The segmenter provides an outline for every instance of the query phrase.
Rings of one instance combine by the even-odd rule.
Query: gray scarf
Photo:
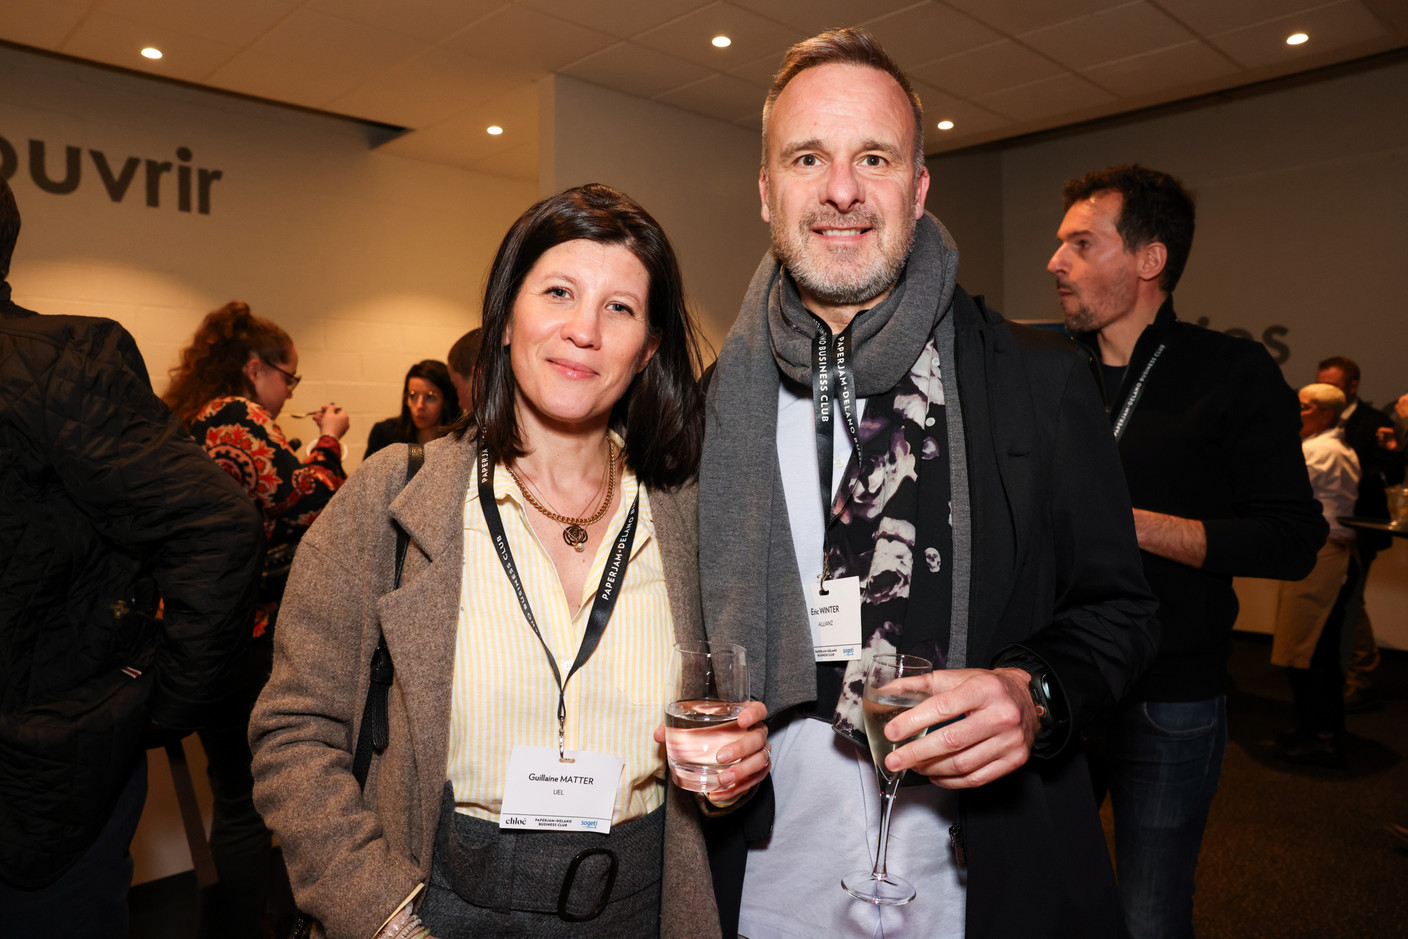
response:
[[[779,260],[770,251],[755,273],[736,323],[723,344],[707,396],[705,439],[699,489],[701,584],[707,628],[711,640],[736,642],[748,648],[755,697],[761,696],[773,713],[816,699],[816,679],[812,647],[775,446],[779,370],[810,388],[811,344],[818,326],[810,320],[800,323],[783,314],[782,291],[787,288]],[[852,328],[857,395],[867,397],[888,391],[905,375],[950,309],[956,284],[958,251],[948,232],[928,213],[918,222],[914,246],[900,281],[885,301],[857,316]],[[962,618],[956,602],[950,665],[962,666]],[[954,494],[966,519],[966,476],[962,459],[955,459]],[[962,424],[955,397],[951,399],[950,442],[962,454]],[[952,373],[952,328],[941,331],[940,351],[947,375]],[[954,596],[966,596],[966,571],[962,585],[955,570]],[[959,507],[955,505],[955,552],[960,552]]]

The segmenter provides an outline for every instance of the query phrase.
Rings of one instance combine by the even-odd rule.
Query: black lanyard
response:
[[[545,651],[559,690],[558,715],[558,740],[560,762],[572,762],[565,757],[566,683],[589,659],[597,647],[616,604],[628,565],[638,517],[639,498],[637,494],[612,550],[601,579],[578,653],[566,679],[562,678],[558,665],[536,622],[514,561],[493,492],[493,464],[485,448],[479,456],[478,484],[481,506],[496,552],[519,601],[526,619]]]
[[[1125,402],[1113,426],[1113,432],[1117,443],[1121,438],[1130,417],[1138,403],[1147,382],[1148,377],[1154,366],[1166,348],[1166,344],[1160,344],[1156,349],[1141,373],[1139,378],[1127,397]]]
[[[827,533],[834,519],[832,490],[834,455],[833,401],[838,402],[853,445],[859,451],[854,371],[851,365],[851,325],[837,335],[833,335],[828,325],[813,315],[819,329],[813,344],[812,363],[812,384],[818,465],[823,513],[823,560],[820,589],[825,593],[825,582],[829,579],[828,554],[826,547]]]

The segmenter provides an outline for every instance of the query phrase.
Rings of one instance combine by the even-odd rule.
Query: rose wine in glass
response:
[[[877,905],[903,905],[914,899],[916,891],[910,881],[887,872],[886,861],[890,821],[895,797],[905,771],[891,772],[884,766],[884,759],[897,748],[924,735],[927,727],[900,741],[890,741],[884,734],[885,727],[897,716],[929,697],[925,692],[893,688],[896,679],[933,672],[932,662],[917,656],[893,654],[880,654],[873,657],[867,665],[864,678],[863,715],[866,732],[882,795],[882,813],[874,864],[870,870],[853,871],[842,878],[842,885],[853,898]]]

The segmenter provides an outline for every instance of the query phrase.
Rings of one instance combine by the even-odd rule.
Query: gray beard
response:
[[[780,236],[775,226],[772,231],[773,249],[797,284],[808,293],[826,304],[839,306],[865,303],[886,292],[897,282],[906,264],[914,243],[917,221],[910,218],[901,251],[893,255],[883,255],[868,267],[859,271],[830,275],[823,265],[814,265],[803,250],[794,250],[792,245]],[[803,220],[803,227],[810,228],[814,220]]]

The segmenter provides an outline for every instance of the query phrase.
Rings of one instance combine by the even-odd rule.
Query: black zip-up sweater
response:
[[[1129,417],[1118,446],[1134,507],[1203,521],[1208,553],[1200,570],[1142,551],[1147,581],[1160,603],[1161,636],[1156,660],[1125,700],[1183,701],[1208,699],[1224,692],[1231,630],[1239,610],[1231,579],[1235,576],[1296,580],[1308,575],[1329,532],[1319,505],[1313,497],[1299,441],[1299,399],[1262,345],[1177,320],[1170,296],[1138,340],[1118,394],[1108,406],[1113,426],[1156,350],[1163,348]],[[1077,337],[1098,354],[1095,333]]]

